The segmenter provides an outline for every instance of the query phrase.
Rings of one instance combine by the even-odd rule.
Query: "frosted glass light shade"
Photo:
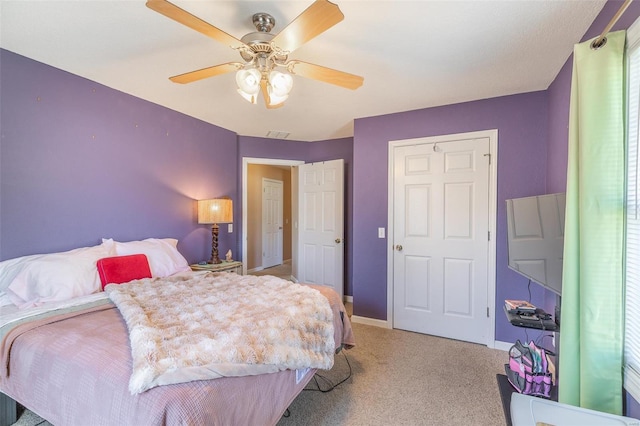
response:
[[[238,93],[245,99],[249,102],[253,104],[256,104],[257,102],[257,94],[250,94],[246,93],[240,89],[237,89]]]
[[[198,224],[210,224],[229,223],[233,222],[233,218],[232,199],[210,199],[206,200],[198,200]]]
[[[290,74],[287,74],[276,71],[271,71],[269,75],[269,80],[270,86],[272,90],[272,94],[278,97],[286,97],[292,89],[293,84],[293,80]]]
[[[281,104],[288,98],[288,93],[283,96],[279,96],[275,94],[273,90],[269,86],[268,90],[269,94],[269,105],[272,106],[280,105]]]
[[[255,95],[259,92],[260,88],[260,82],[262,77],[259,70],[253,68],[240,70],[236,73],[236,82],[238,86],[239,90],[249,95]]]

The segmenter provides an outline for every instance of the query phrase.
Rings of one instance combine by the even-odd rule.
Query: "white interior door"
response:
[[[392,168],[393,233],[391,241],[393,245],[393,326],[397,328],[472,342],[487,343],[488,317],[489,197],[490,137],[467,139],[452,136],[450,140],[442,140],[436,143],[419,143],[393,147]]]
[[[283,260],[283,182],[278,180],[263,178],[262,185],[262,267],[266,268],[282,264]]]
[[[331,286],[342,298],[344,291],[343,285],[344,240],[344,160],[340,159],[318,163],[300,165],[298,172],[298,282],[309,283]]]

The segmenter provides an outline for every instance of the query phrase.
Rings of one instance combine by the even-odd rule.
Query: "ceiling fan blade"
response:
[[[262,79],[260,83],[261,90],[265,104],[266,108],[269,109],[274,109],[282,107],[284,104],[284,102],[278,103],[280,104],[271,105],[271,98],[268,91],[268,85],[267,80],[263,79]]]
[[[230,72],[236,71],[242,68],[243,64],[236,62],[227,63],[205,68],[198,70],[170,77],[170,80],[175,83],[179,83],[183,84],[192,82]]]
[[[337,5],[325,0],[317,0],[312,4],[273,38],[272,42],[281,49],[287,52],[292,52],[307,42],[343,20],[344,16]]]
[[[146,6],[155,11],[188,27],[229,46],[235,49],[249,48],[247,45],[238,39],[184,10],[166,0],[147,0]]]
[[[313,64],[296,60],[286,63],[287,70],[292,74],[336,85],[353,90],[357,89],[363,84],[364,78],[356,75]]]

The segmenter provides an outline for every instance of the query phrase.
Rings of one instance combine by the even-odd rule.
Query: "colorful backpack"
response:
[[[508,379],[512,386],[520,393],[524,394],[549,398],[552,385],[552,374],[549,370],[549,362],[546,351],[542,348],[538,348],[533,341],[527,345],[523,345],[519,340],[509,349],[509,363],[505,365],[505,371]]]

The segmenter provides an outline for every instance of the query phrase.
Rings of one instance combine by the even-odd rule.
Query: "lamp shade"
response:
[[[233,222],[233,218],[232,199],[210,199],[206,200],[198,200],[198,224],[211,224],[228,223]]]

